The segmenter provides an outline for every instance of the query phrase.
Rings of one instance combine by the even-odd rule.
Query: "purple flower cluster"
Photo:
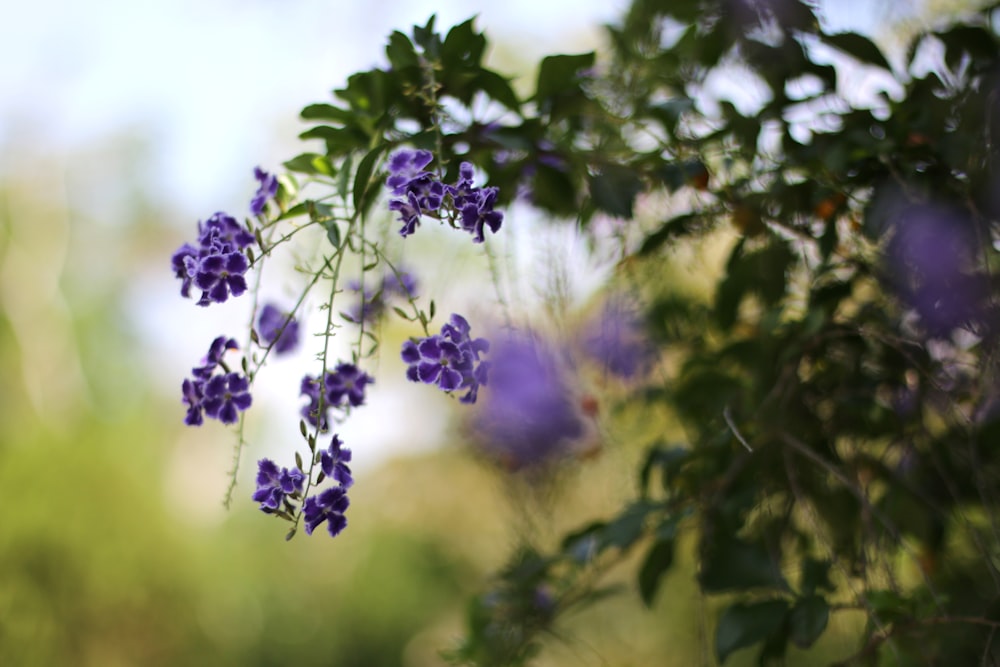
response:
[[[301,413],[308,423],[325,431],[329,428],[328,412],[330,408],[357,407],[364,404],[366,385],[374,383],[374,379],[354,364],[345,362],[337,365],[333,371],[327,371],[321,383],[318,377],[306,376],[302,380],[300,394],[309,398],[309,404],[303,407]],[[322,393],[320,388],[322,383]]]
[[[417,296],[417,283],[415,277],[407,271],[400,271],[396,273],[388,273],[383,277],[380,287],[376,290],[363,289],[360,281],[351,281],[348,286],[350,290],[361,295],[360,301],[352,306],[349,311],[342,314],[350,321],[356,323],[375,323],[383,314],[390,298],[395,297],[407,301]]]
[[[441,333],[417,340],[408,340],[402,345],[401,357],[408,364],[407,377],[412,381],[435,385],[447,393],[461,389],[469,390],[459,401],[470,404],[476,402],[479,387],[487,384],[490,363],[480,359],[480,355],[489,351],[489,342],[483,338],[472,339],[470,335],[471,327],[461,315],[452,314],[448,324],[442,326]]]
[[[224,302],[231,296],[239,296],[248,289],[244,275],[249,268],[249,261],[243,250],[255,242],[254,236],[234,218],[222,212],[218,212],[203,223],[199,222],[198,246],[184,243],[173,255],[171,261],[175,276],[182,280],[181,295],[189,298],[192,285],[203,291],[197,303],[201,306]]]
[[[496,187],[477,188],[473,186],[473,166],[467,162],[461,163],[459,171],[459,180],[453,185],[444,185],[433,173],[425,169],[434,157],[428,150],[404,150],[396,151],[390,158],[388,166],[389,174],[386,183],[394,198],[389,203],[390,210],[398,211],[403,225],[399,233],[404,237],[414,233],[423,215],[435,213],[444,207],[450,210],[454,219],[463,230],[473,234],[474,243],[483,243],[486,226],[495,234],[501,226],[504,214],[494,210],[498,192]]]
[[[220,336],[213,341],[202,365],[192,369],[193,377],[185,379],[182,384],[182,400],[189,407],[184,420],[187,425],[197,426],[203,424],[203,414],[227,424],[237,423],[239,416],[239,412],[248,409],[252,402],[247,377],[230,371],[221,358],[227,350],[235,350],[239,347],[234,339]],[[216,373],[219,368],[222,372]]]
[[[270,346],[275,354],[280,355],[294,351],[299,343],[299,325],[292,315],[283,311],[272,304],[266,304],[261,310],[257,322],[257,329],[261,343],[266,346]]]
[[[250,204],[250,211],[252,215],[259,216],[264,212],[267,202],[276,196],[278,188],[278,182],[275,176],[255,166],[254,174],[259,186]]]
[[[492,373],[490,389],[483,407],[473,420],[474,431],[488,453],[513,470],[548,462],[568,453],[571,444],[585,433],[583,418],[575,402],[565,373],[552,349],[535,338],[525,335],[512,335],[499,341],[491,354],[495,369]]]
[[[268,513],[281,510],[283,504],[287,503],[286,497],[293,498],[302,493],[306,475],[297,467],[291,469],[285,468],[278,469],[277,465],[269,459],[265,459],[258,461],[257,488],[252,497],[254,501],[260,503],[261,509]]]
[[[318,460],[322,471],[317,484],[328,478],[336,481],[337,485],[305,499],[301,509],[306,533],[310,534],[325,521],[331,536],[335,537],[347,526],[347,520],[344,515],[350,503],[347,492],[353,481],[348,463],[351,459],[351,450],[343,448],[339,436],[334,435],[328,448],[320,452]],[[254,501],[260,503],[260,509],[266,513],[276,513],[291,521],[295,508],[293,502],[300,499],[304,489],[306,476],[298,467],[280,469],[272,460],[264,458],[258,461],[257,487],[252,497]]]

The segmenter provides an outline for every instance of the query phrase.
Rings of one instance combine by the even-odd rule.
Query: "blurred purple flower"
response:
[[[417,281],[410,272],[399,269],[398,273],[388,272],[383,278],[380,287],[374,291],[368,288],[362,289],[361,283],[355,280],[348,283],[348,289],[361,296],[360,301],[352,304],[348,311],[342,314],[350,321],[356,323],[374,323],[382,316],[391,298],[398,297],[407,301],[417,296]]]
[[[894,233],[886,249],[890,279],[902,300],[916,311],[923,325],[932,336],[945,336],[954,329],[981,318],[985,310],[984,305],[989,295],[988,283],[974,272],[976,246],[972,228],[973,222],[960,211],[939,205],[922,203],[905,207],[895,220]]]
[[[275,176],[255,166],[254,172],[254,176],[259,183],[259,187],[251,201],[250,206],[251,215],[259,216],[263,213],[268,200],[276,196],[278,188],[278,182]]]
[[[583,346],[584,353],[598,364],[608,373],[626,379],[630,379],[645,372],[656,361],[657,349],[645,335],[643,323],[635,309],[623,297],[613,297],[606,302],[598,316],[585,327]]]
[[[474,432],[487,451],[512,469],[534,466],[554,459],[569,452],[571,442],[585,433],[584,422],[575,402],[564,372],[553,350],[541,341],[527,334],[513,334],[497,342],[491,354],[492,366],[490,389],[472,424]]]
[[[299,326],[297,321],[290,315],[272,304],[266,304],[261,310],[257,323],[257,327],[260,339],[265,346],[271,346],[274,353],[279,355],[294,351],[299,343]]]

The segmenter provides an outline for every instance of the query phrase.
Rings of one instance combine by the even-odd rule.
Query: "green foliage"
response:
[[[992,556],[1000,545],[990,523],[1000,500],[1000,461],[994,451],[997,314],[993,236],[1000,223],[1000,199],[995,197],[998,119],[995,109],[1000,55],[992,8],[912,41],[900,66],[863,34],[825,32],[808,2],[681,2],[635,0],[619,24],[608,27],[610,54],[548,55],[523,101],[514,94],[506,77],[482,65],[489,45],[470,20],[439,35],[433,23],[391,36],[386,54],[392,68],[356,74],[336,96],[341,106],[313,105],[302,116],[320,124],[302,136],[325,141],[327,164],[306,153],[288,166],[311,176],[342,171],[344,155],[360,160],[352,190],[356,207],[363,211],[383,153],[402,143],[432,149],[450,177],[464,159],[478,165],[506,201],[527,187],[534,206],[551,217],[573,219],[585,230],[596,215],[626,220],[630,234],[616,278],[638,284],[648,301],[649,333],[671,359],[654,381],[624,389],[620,400],[632,410],[678,414],[685,430],[685,442],[668,446],[658,438],[641,457],[635,498],[613,513],[569,533],[554,549],[524,551],[470,607],[466,640],[449,658],[463,664],[529,664],[541,645],[538,639],[569,609],[603,600],[602,576],[625,561],[636,567],[637,598],[651,608],[689,543],[702,593],[730,598],[716,625],[715,652],[720,663],[742,648],[757,647],[761,662],[785,659],[789,646],[809,652],[839,613],[862,614],[868,619],[852,661],[872,660],[925,642],[929,664],[979,659],[992,640],[984,630],[1000,623],[990,595],[960,595],[956,583],[973,575],[1000,582]],[[683,294],[662,280],[675,248],[721,245],[729,250],[706,299]],[[876,68],[902,92],[875,96],[862,108],[853,108],[839,85],[839,67]],[[704,86],[711,76],[735,72],[763,90],[757,103]],[[917,62],[921,43],[941,44],[941,62]],[[531,605],[541,590],[547,601],[544,613]],[[831,66],[818,46],[843,56]]]

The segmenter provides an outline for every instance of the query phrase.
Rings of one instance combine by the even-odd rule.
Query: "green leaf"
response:
[[[879,48],[867,38],[859,34],[850,32],[831,34],[820,34],[820,38],[827,43],[857,60],[863,63],[879,67],[892,73],[892,68]]]
[[[398,31],[394,31],[389,38],[389,42],[386,47],[386,55],[393,68],[399,70],[411,67],[419,67],[419,59],[412,43],[406,35]]]
[[[475,87],[484,92],[496,101],[502,104],[513,111],[519,111],[521,106],[519,101],[508,79],[493,71],[482,68],[476,77],[475,82]]]
[[[459,68],[463,66],[476,65],[480,63],[486,44],[486,38],[474,30],[474,19],[470,19],[450,29],[441,48],[441,62],[445,69]]]
[[[303,153],[283,163],[283,166],[287,169],[295,172],[316,175],[335,176],[336,170],[326,156],[314,153]]]
[[[723,663],[734,651],[750,646],[767,639],[778,632],[783,625],[789,604],[783,600],[770,600],[751,604],[734,604],[725,611],[720,619],[716,630],[715,647],[719,662]]]
[[[660,469],[664,488],[666,488],[683,463],[687,461],[691,453],[690,449],[683,447],[671,447],[667,448],[656,446],[651,448],[640,473],[640,488],[643,495],[647,494],[650,480],[654,469]]]
[[[602,545],[613,546],[625,550],[641,538],[645,530],[646,521],[651,511],[656,510],[657,506],[645,501],[639,501],[629,506],[616,518],[609,522],[602,534]]]
[[[355,129],[340,128],[324,125],[312,128],[300,134],[299,138],[304,140],[313,139],[320,139],[325,142],[328,155],[340,156],[365,147],[369,144],[369,138]]]
[[[532,183],[532,194],[535,205],[552,213],[565,216],[576,216],[579,212],[579,205],[577,199],[577,189],[573,179],[567,172],[544,164],[538,164]]]
[[[431,60],[437,60],[440,54],[441,44],[440,36],[434,30],[434,24],[436,19],[436,15],[431,15],[425,27],[414,26],[412,32],[414,42],[423,49],[427,57]]]
[[[596,207],[601,210],[613,216],[626,219],[631,219],[633,215],[633,207],[636,196],[643,190],[643,183],[634,170],[628,167],[617,165],[607,165],[597,174],[590,177],[589,183],[591,196]]]
[[[362,205],[369,187],[371,178],[377,162],[385,148],[385,145],[380,145],[368,152],[359,164],[356,173],[352,192],[354,209],[357,213],[363,215],[364,209]]]
[[[700,585],[705,592],[714,593],[762,588],[788,590],[788,585],[780,571],[779,564],[762,544],[746,542],[738,538],[717,533],[703,551],[699,576]]]
[[[595,59],[595,52],[590,52],[585,54],[571,55],[557,55],[545,57],[541,63],[537,80],[535,97],[537,102],[542,102],[558,96],[575,93],[579,90],[578,72],[593,66]]]
[[[581,564],[589,562],[599,554],[602,545],[599,536],[606,526],[606,522],[599,521],[590,523],[581,529],[567,535],[561,543],[561,548],[564,554],[568,556],[576,562]]]
[[[637,254],[643,256],[651,254],[672,239],[689,234],[695,229],[696,223],[700,221],[700,216],[694,213],[686,213],[670,219],[663,223],[658,230],[647,236],[643,242]]]
[[[323,225],[326,230],[328,239],[333,247],[339,248],[341,244],[341,238],[339,228],[335,220],[331,219],[323,223]]]
[[[789,616],[790,634],[791,639],[796,646],[802,649],[810,647],[822,634],[825,630],[829,621],[830,607],[822,597],[816,596],[809,596],[798,601],[793,608]]]
[[[301,119],[308,120],[335,121],[344,124],[352,123],[353,117],[350,111],[325,103],[318,103],[306,106],[300,113]]]
[[[829,579],[829,572],[831,565],[831,561],[820,561],[810,558],[806,558],[803,564],[800,582],[800,588],[803,595],[808,596],[812,596],[818,588],[829,591],[834,591],[833,587]]]
[[[638,577],[638,583],[641,599],[647,607],[652,606],[662,577],[672,565],[674,559],[676,528],[677,520],[672,518],[660,526],[656,533],[655,540],[646,557],[640,569]]]

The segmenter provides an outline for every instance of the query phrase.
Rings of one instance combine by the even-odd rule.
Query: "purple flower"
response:
[[[305,479],[303,472],[296,467],[291,469],[285,468],[278,469],[277,465],[272,461],[265,458],[258,462],[259,469],[256,480],[257,488],[252,497],[254,501],[261,503],[261,510],[268,512],[279,510],[285,497],[302,492]]]
[[[323,391],[321,396],[319,379],[307,375],[303,378],[299,393],[309,398],[309,404],[303,407],[301,413],[308,423],[324,431],[329,429],[328,412],[330,408],[344,408],[345,398],[347,404],[353,407],[357,407],[363,404],[365,399],[365,387],[375,382],[373,378],[359,369],[356,365],[349,363],[339,363],[333,371],[327,371],[322,382]]]
[[[321,452],[321,469],[326,477],[335,479],[346,489],[353,485],[353,479],[348,464],[351,460],[352,456],[351,450],[342,448],[342,443],[338,435],[334,435],[329,447]]]
[[[222,303],[226,301],[230,295],[239,296],[247,290],[247,284],[243,275],[249,268],[249,260],[240,252],[232,252],[224,254],[215,254],[207,256],[199,262],[197,270],[194,275],[194,282],[196,286],[203,290],[202,298],[196,303],[202,306],[206,306],[213,302]]]
[[[274,353],[279,355],[294,351],[299,343],[299,324],[290,314],[283,311],[271,304],[266,304],[261,310],[257,323],[257,327],[260,339],[266,346],[271,346]]]
[[[400,235],[405,238],[407,236],[414,233],[419,222],[423,211],[415,194],[411,192],[405,194],[405,199],[394,199],[389,202],[389,209],[400,213],[399,221],[403,222],[403,226],[400,230]]]
[[[566,375],[551,348],[535,338],[525,335],[512,335],[497,342],[491,354],[493,365],[490,381],[490,392],[474,419],[474,430],[486,449],[512,469],[544,463],[566,453],[571,442],[584,433],[584,423],[575,403]]]
[[[303,509],[304,524],[306,533],[311,535],[315,529],[326,520],[328,531],[332,537],[336,537],[347,526],[347,520],[344,514],[350,503],[344,487],[338,486],[323,491],[317,496],[312,496],[306,499]]]
[[[613,297],[604,306],[599,316],[586,327],[583,342],[583,351],[607,372],[625,379],[630,379],[642,373],[656,361],[657,349],[644,334],[642,322],[635,312],[623,298]]]
[[[185,242],[172,256],[171,261],[176,277],[182,280],[181,295],[187,299],[190,295],[190,289],[193,283],[193,273],[189,270],[198,256],[198,249]]]
[[[473,241],[481,244],[484,240],[484,228],[488,227],[495,234],[501,226],[503,219],[503,213],[493,210],[498,193],[497,187],[477,188],[473,186],[473,164],[464,161],[460,166],[459,173],[459,180],[452,186],[448,186],[447,191],[451,196],[455,208],[459,215],[459,221],[462,229],[473,234]]]
[[[365,397],[364,393],[366,385],[374,382],[373,378],[359,369],[355,364],[347,363],[339,363],[332,373],[328,372],[323,383],[327,393],[327,400],[330,405],[339,406],[345,398],[352,407],[357,407],[363,405]]]
[[[253,215],[258,216],[262,214],[265,208],[267,201],[276,195],[278,188],[278,182],[275,176],[255,166],[254,172],[255,178],[259,182],[259,186],[250,204],[250,210]]]
[[[465,204],[460,211],[461,217],[461,225],[464,230],[473,234],[473,243],[484,243],[484,228],[488,227],[494,234],[500,229],[503,219],[503,213],[494,210],[498,189],[494,187],[490,187],[480,190],[476,201]]]
[[[185,424],[192,426],[200,426],[203,422],[203,408],[202,403],[204,396],[204,380],[197,380],[185,379],[182,384],[182,400],[189,407],[184,420]]]
[[[192,369],[193,375],[197,378],[205,380],[211,377],[216,369],[222,362],[222,357],[227,350],[238,350],[239,348],[235,339],[223,336],[219,336],[212,341],[207,355],[203,360],[203,365]]]
[[[244,249],[255,242],[255,236],[233,217],[218,211],[203,224],[199,222],[199,244],[204,248],[210,248],[214,243],[218,245],[219,252],[230,252]]]
[[[249,261],[243,253],[244,249],[255,242],[255,236],[231,217],[219,211],[203,223],[199,222],[198,247],[185,243],[170,257],[175,276],[182,281],[181,295],[189,298],[192,285],[203,291],[197,305],[206,306],[213,302],[222,303],[231,295],[238,296],[245,292],[247,287],[243,274],[249,269]]]
[[[405,193],[412,182],[433,175],[423,169],[434,159],[432,153],[425,150],[412,150],[402,149],[393,154],[390,158],[388,164],[389,176],[385,184],[392,190],[393,195],[399,196]]]
[[[204,397],[202,404],[206,415],[227,424],[232,424],[238,421],[238,413],[247,409],[251,406],[252,398],[249,392],[249,384],[247,378],[236,373],[229,373],[214,376],[204,383]]]
[[[389,209],[399,213],[399,219],[403,224],[400,233],[404,238],[415,232],[423,215],[430,213],[441,219],[441,214],[435,214],[441,209],[445,210],[453,225],[457,222],[462,229],[473,234],[474,243],[484,242],[484,232],[487,227],[496,234],[502,224],[503,214],[494,210],[498,192],[496,187],[476,188],[473,184],[473,165],[465,161],[460,165],[459,178],[455,185],[445,186],[432,172],[424,170],[434,157],[430,152],[422,150],[414,151],[403,149],[390,156],[388,167],[389,173],[386,183],[393,196],[389,203]],[[450,199],[450,206],[446,205],[446,194]]]
[[[218,336],[211,344],[206,358],[202,360],[202,365],[192,368],[193,378],[185,379],[182,384],[182,402],[188,406],[184,422],[189,425],[196,426],[203,424],[203,414],[228,424],[238,422],[238,413],[250,407],[252,400],[249,391],[249,382],[247,378],[236,373],[231,373],[222,358],[226,351],[239,349],[235,339]],[[217,368],[222,368],[222,374],[215,374]]]
[[[408,364],[407,377],[412,381],[435,385],[447,393],[464,388],[469,390],[460,400],[464,403],[476,403],[479,387],[488,383],[489,362],[481,361],[480,355],[489,351],[489,343],[485,338],[472,339],[470,335],[471,329],[467,321],[456,313],[442,328],[440,334],[417,340],[409,340],[404,343],[401,352],[402,359]]]

